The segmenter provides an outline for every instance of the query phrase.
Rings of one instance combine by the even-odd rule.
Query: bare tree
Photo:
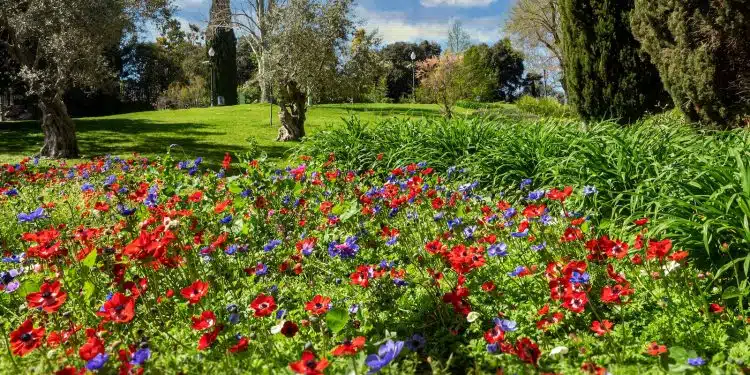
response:
[[[243,0],[240,6],[232,10],[232,25],[238,28],[241,32],[247,36],[254,56],[257,62],[258,72],[257,77],[261,92],[261,102],[270,102],[271,89],[270,82],[266,79],[268,67],[266,53],[270,46],[270,40],[269,35],[273,26],[273,19],[278,8],[284,5],[285,0]]]
[[[448,35],[448,49],[452,52],[456,54],[461,53],[467,49],[471,46],[470,36],[464,29],[462,24],[460,20],[456,20],[451,23]]]

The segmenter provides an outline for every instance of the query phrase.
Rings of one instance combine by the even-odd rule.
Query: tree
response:
[[[238,83],[244,83],[252,79],[254,79],[258,71],[257,60],[253,57],[251,43],[247,36],[243,36],[237,39],[237,52],[236,56],[237,62],[237,79]]]
[[[381,40],[376,31],[368,32],[363,29],[356,29],[350,47],[344,50],[341,57],[342,61],[335,88],[330,99],[339,100],[349,100],[355,102],[361,102],[367,99],[378,88],[388,71],[388,64],[383,59],[378,50]]]
[[[388,63],[390,68],[387,74],[387,97],[396,102],[408,95],[412,94],[412,62],[410,57],[411,51],[416,54],[415,63],[434,56],[439,56],[441,52],[441,48],[439,44],[435,42],[429,42],[425,40],[418,44],[414,43],[396,42],[385,46],[381,52],[384,60]]]
[[[210,20],[206,38],[207,40],[207,48],[213,48],[215,52],[215,56],[211,60],[214,65],[213,75],[215,89],[212,95],[223,97],[225,105],[237,105],[237,62],[236,51],[237,43],[232,26],[232,18],[229,0],[213,0],[210,12]]]
[[[496,75],[497,83],[497,90],[496,99],[503,101],[510,102],[514,101],[518,96],[518,92],[523,83],[524,62],[523,55],[520,51],[513,49],[510,40],[506,38],[499,41],[492,45],[489,50],[490,65]]]
[[[490,48],[485,43],[476,45],[472,46],[463,54],[463,65],[465,72],[466,83],[469,88],[470,95],[470,99],[485,102],[496,100],[499,89],[497,75],[491,64]]]
[[[650,111],[655,111],[669,103],[669,98],[662,86],[658,72],[646,54],[641,51],[640,44],[633,36],[630,29],[629,14],[633,7],[633,0],[562,0],[561,9],[563,28],[563,43],[566,86],[570,103],[585,120],[614,118],[624,124],[633,121]]]
[[[455,20],[451,23],[448,35],[448,49],[455,54],[459,54],[463,52],[471,46],[470,35],[464,29],[462,24],[460,20]]]
[[[636,0],[632,18],[633,33],[658,68],[661,77],[675,104],[690,120],[716,124],[723,127],[740,126],[747,123],[743,116],[750,113],[750,45],[747,40],[750,33],[750,2],[738,0],[728,0],[711,2],[691,0],[676,1],[654,0]]]
[[[523,81],[523,90],[522,95],[525,95],[537,98],[541,96],[543,91],[542,84],[543,76],[536,73],[527,73],[527,74]]]
[[[563,40],[560,13],[560,0],[518,0],[510,11],[510,15],[504,25],[504,30],[510,37],[514,44],[524,52],[527,69],[535,73],[546,73],[550,76],[559,76],[564,69],[563,52]]]
[[[266,58],[266,52],[271,47],[270,42],[270,37],[271,29],[276,26],[273,20],[278,18],[275,11],[279,8],[278,0],[244,0],[239,8],[235,10],[232,16],[233,22],[232,24],[242,30],[248,39],[254,56],[256,60],[256,65],[258,69],[258,82],[261,92],[260,102],[270,102],[272,90],[270,82],[265,79],[270,75],[265,71],[271,68]]]
[[[23,1],[5,0],[0,3],[0,41],[8,50],[12,59],[20,65],[20,75],[26,84],[29,95],[37,95],[43,116],[41,125],[44,133],[44,143],[39,155],[56,158],[76,157],[79,153],[74,124],[61,97],[66,89],[75,85],[95,87],[111,73],[102,54],[108,48],[119,43],[125,30],[130,30],[136,18],[153,13],[165,5],[163,0],[32,0]]]
[[[300,140],[305,134],[304,126],[306,115],[306,103],[309,95],[315,90],[324,91],[335,82],[339,58],[346,47],[346,40],[356,31],[351,20],[352,0],[331,0],[324,2],[313,0],[289,0],[286,6],[280,7],[275,10],[269,37],[270,48],[265,53],[267,68],[261,73],[266,81],[272,83],[279,106],[279,115],[281,124],[277,140],[282,141]]]
[[[459,99],[465,96],[465,88],[463,84],[462,70],[463,56],[448,52],[438,57],[432,57],[417,63],[420,84],[431,97],[435,101],[441,105],[441,109],[445,117],[452,118],[452,108]]]

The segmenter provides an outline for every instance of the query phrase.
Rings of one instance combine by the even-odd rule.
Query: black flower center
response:
[[[23,333],[20,337],[22,341],[27,342],[31,340],[32,340],[32,335],[29,333]]]

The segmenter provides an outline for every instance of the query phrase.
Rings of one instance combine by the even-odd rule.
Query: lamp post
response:
[[[213,59],[215,55],[215,50],[211,47],[208,52],[209,58],[210,56],[211,78],[211,95],[210,106],[213,107],[214,105],[214,100],[215,96],[214,89],[214,64]]]
[[[412,69],[413,73],[412,86],[413,102],[416,103],[415,81],[415,63],[416,55],[414,51],[412,51],[410,55],[410,56],[412,63]]]

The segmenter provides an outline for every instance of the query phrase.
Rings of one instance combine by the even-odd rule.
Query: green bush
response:
[[[536,98],[529,96],[523,96],[515,103],[518,108],[524,111],[544,117],[558,117],[562,118],[575,116],[568,106],[562,104],[555,99],[550,97]]]

